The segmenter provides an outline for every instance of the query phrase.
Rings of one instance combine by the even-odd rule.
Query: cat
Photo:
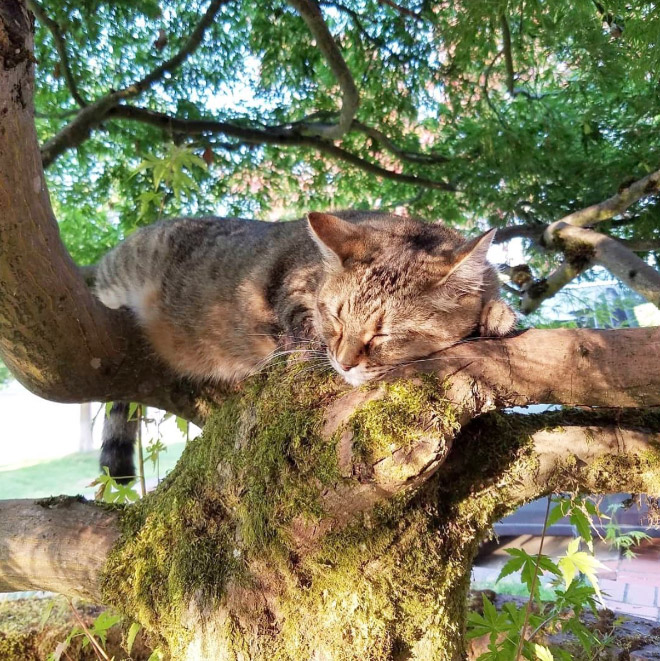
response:
[[[258,371],[283,350],[299,350],[317,358],[320,352],[345,381],[354,387],[382,377],[397,366],[418,360],[472,336],[505,336],[514,329],[516,314],[499,296],[498,276],[486,257],[495,230],[470,240],[445,225],[379,212],[342,211],[333,214],[312,212],[304,220],[276,223],[230,218],[182,218],[158,223],[138,230],[103,257],[97,268],[95,294],[109,308],[129,307],[157,354],[179,375],[199,380],[215,379],[235,383]]]
[[[103,426],[101,451],[99,463],[102,469],[107,467],[111,476],[115,478],[118,483],[129,483],[136,475],[134,460],[134,446],[137,435],[137,427],[138,423],[135,415],[129,420],[130,403],[126,402],[116,401],[112,405],[107,413]]]

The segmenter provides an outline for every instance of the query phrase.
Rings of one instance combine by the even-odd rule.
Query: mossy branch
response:
[[[471,419],[490,405],[476,389],[471,412],[464,397],[452,399],[463,388],[430,375],[348,392],[334,377],[304,374],[304,365],[275,368],[269,376],[254,379],[210,416],[202,436],[188,445],[180,462],[156,492],[122,513],[101,511],[98,524],[86,519],[86,534],[106,541],[100,544],[47,520],[37,529],[71,554],[56,572],[60,592],[77,593],[81,583],[71,563],[103,565],[103,582],[88,572],[84,589],[121,609],[164,638],[176,658],[221,658],[219,649],[250,650],[250,658],[267,658],[286,637],[286,649],[297,649],[304,658],[320,645],[334,658],[351,659],[393,646],[448,650],[441,659],[459,658],[463,645],[460,627],[472,558],[493,522],[521,503],[555,490],[660,492],[659,415],[639,412],[566,411],[538,416],[491,414]],[[4,517],[0,540],[0,585],[38,587],[29,547],[19,555],[27,531],[16,523],[9,530]],[[57,565],[58,556],[35,540],[32,545]],[[333,656],[350,631],[354,645]],[[121,526],[124,535],[111,553],[107,553]],[[77,504],[83,514],[97,512],[93,506]]]

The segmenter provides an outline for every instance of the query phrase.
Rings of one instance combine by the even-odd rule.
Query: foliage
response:
[[[468,621],[468,638],[488,636],[488,651],[479,657],[479,661],[516,661],[520,658],[543,661],[601,658],[597,654],[612,644],[611,634],[586,626],[581,617],[588,610],[596,616],[599,600],[602,596],[596,573],[601,563],[593,556],[593,532],[595,523],[604,519],[608,520],[603,540],[618,548],[624,548],[632,554],[631,545],[649,537],[644,533],[621,534],[614,517],[601,512],[596,503],[589,496],[574,495],[569,497],[552,496],[555,506],[546,516],[542,541],[548,527],[566,516],[579,533],[569,544],[565,554],[555,561],[542,553],[542,543],[538,554],[532,555],[521,549],[508,549],[507,553],[511,556],[501,570],[497,581],[518,571],[530,595],[525,607],[506,602],[499,613],[484,593],[483,598],[483,613],[471,612]],[[543,634],[558,632],[570,635],[579,647],[579,653],[570,653],[565,649],[543,645]],[[554,577],[551,582],[554,587],[553,597],[541,600],[539,581],[544,574]],[[584,545],[589,551],[579,550]]]
[[[47,171],[64,239],[78,262],[91,262],[135,226],[177,213],[222,213],[270,218],[291,217],[312,208],[370,207],[399,208],[464,227],[551,221],[574,209],[609,197],[622,183],[657,168],[660,157],[660,97],[658,90],[660,18],[648,3],[574,3],[564,0],[515,4],[504,2],[420,3],[405,11],[379,0],[323,0],[320,7],[360,90],[358,121],[339,143],[347,153],[392,171],[450,183],[459,193],[384,179],[310,146],[269,144],[262,138],[247,138],[221,131],[186,132],[109,115],[85,142],[61,155]],[[302,119],[334,121],[341,101],[337,83],[300,16],[281,0],[259,3],[224,2],[200,45],[181,66],[140,94],[134,105],[183,119],[210,119],[272,135]],[[85,99],[93,101],[142,77],[178,52],[208,6],[207,1],[143,0],[132,2],[50,0],[45,9],[64,35],[72,76]],[[38,23],[36,32],[38,134],[44,142],[70,122],[76,111],[50,31]],[[654,238],[660,208],[648,199],[633,209],[634,223],[611,223],[607,230],[622,237]],[[537,251],[532,262],[543,271],[551,267],[555,259]],[[169,184],[164,163],[183,165],[169,169]],[[155,191],[144,180],[151,173]]]

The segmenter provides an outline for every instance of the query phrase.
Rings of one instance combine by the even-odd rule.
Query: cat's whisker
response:
[[[263,371],[270,363],[278,358],[295,354],[304,354],[303,359],[305,363],[310,362],[314,360],[327,361],[327,352],[319,350],[303,349],[277,350],[277,349],[258,362],[250,372],[237,382],[240,383],[246,379],[256,375]]]

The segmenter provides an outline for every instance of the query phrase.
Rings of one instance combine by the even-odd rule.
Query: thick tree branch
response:
[[[514,337],[499,339],[477,339],[459,344],[428,359],[403,368],[396,374],[411,375],[418,370],[452,375],[453,382],[466,390],[466,397],[489,399],[494,407],[522,406],[533,403],[561,404],[571,406],[634,407],[660,406],[660,366],[649,360],[648,355],[655,355],[660,341],[660,328],[636,328],[614,330],[558,329],[527,330]]]
[[[589,226],[612,218],[620,214],[633,204],[641,199],[657,193],[660,189],[660,169],[637,181],[621,189],[617,194],[606,200],[575,212],[556,221],[579,227]],[[551,238],[552,226],[551,224],[546,232],[546,237]]]
[[[618,240],[625,245],[629,249],[636,252],[654,252],[660,250],[660,239],[630,239],[624,240]]]
[[[48,167],[53,161],[65,151],[78,146],[88,138],[92,130],[101,124],[109,110],[117,105],[123,100],[134,98],[177,68],[197,49],[202,42],[205,32],[212,23],[220,8],[231,0],[211,0],[206,12],[179,51],[171,58],[155,68],[145,76],[120,90],[111,92],[82,109],[73,120],[47,141],[42,148],[43,167]]]
[[[84,597],[98,603],[102,601],[100,586],[100,574],[109,552],[120,535],[117,514],[90,503],[85,503],[73,498],[63,497],[39,501],[27,500],[9,500],[0,502],[0,592],[31,590],[47,590],[72,596]]]
[[[293,6],[303,18],[314,38],[317,46],[322,53],[339,84],[342,91],[342,104],[339,122],[336,126],[315,128],[310,126],[305,129],[309,134],[331,140],[335,140],[341,137],[349,130],[359,105],[359,94],[352,75],[338,47],[323,18],[320,8],[315,0],[289,0],[289,4]]]
[[[323,515],[313,521],[301,518],[293,520],[289,533],[300,554],[314,549],[322,536],[343,526],[384,500],[428,482],[439,467],[438,479],[434,483],[440,494],[446,489],[453,489],[452,498],[460,497],[455,490],[465,490],[465,497],[475,497],[473,491],[490,490],[494,499],[515,473],[515,489],[506,488],[506,496],[495,511],[503,514],[522,503],[554,491],[573,490],[600,493],[623,491],[654,493],[660,473],[654,452],[660,436],[660,416],[619,411],[607,412],[565,411],[533,416],[491,414],[467,424],[455,440],[451,453],[451,431],[442,439],[437,428],[427,428],[413,445],[401,438],[401,447],[392,451],[391,455],[371,466],[371,472],[353,473],[350,455],[350,433],[345,430],[337,444],[337,457],[345,478],[334,488],[320,493]],[[100,575],[109,552],[119,536],[118,513],[70,498],[41,501],[0,501],[0,590],[43,589],[101,600]],[[343,419],[377,400],[356,391],[336,400],[327,412],[325,434],[329,439],[335,428],[341,429]],[[597,466],[605,460],[624,469],[609,471],[606,478]],[[517,464],[521,457],[536,469],[521,471]],[[427,462],[430,444],[441,450]],[[159,489],[166,498],[171,482]],[[241,436],[250,434],[249,426],[241,429]],[[243,445],[238,438],[237,453]],[[420,429],[427,421],[419,420]],[[147,497],[158,499],[159,493]]]
[[[66,48],[65,40],[58,23],[49,17],[42,5],[36,0],[27,0],[27,6],[32,11],[39,22],[49,30],[53,38],[56,49],[60,58],[62,73],[73,98],[80,107],[85,107],[87,102],[79,90],[75,79],[72,72]]]
[[[20,4],[4,3],[0,5],[0,32],[6,28],[14,28],[23,16],[23,31],[16,31],[11,41],[0,40],[0,60],[6,63],[0,73],[0,106],[7,111],[0,114],[0,133],[3,137],[3,157],[0,161],[0,271],[0,354],[15,376],[32,391],[44,397],[60,401],[127,399],[149,403],[199,419],[204,390],[177,379],[154,359],[129,314],[109,311],[93,297],[63,245],[47,192],[32,114],[33,77],[31,59],[31,31]],[[90,112],[91,105],[80,112]]]
[[[348,163],[380,177],[413,185],[442,190],[455,191],[454,187],[447,182],[401,173],[386,169],[319,137],[301,135],[295,128],[284,126],[260,128],[252,128],[221,121],[202,119],[182,119],[135,106],[119,105],[108,112],[108,118],[117,118],[149,124],[171,132],[187,135],[212,135],[218,133],[232,137],[251,145],[267,144],[287,146],[299,146],[311,148]]]

